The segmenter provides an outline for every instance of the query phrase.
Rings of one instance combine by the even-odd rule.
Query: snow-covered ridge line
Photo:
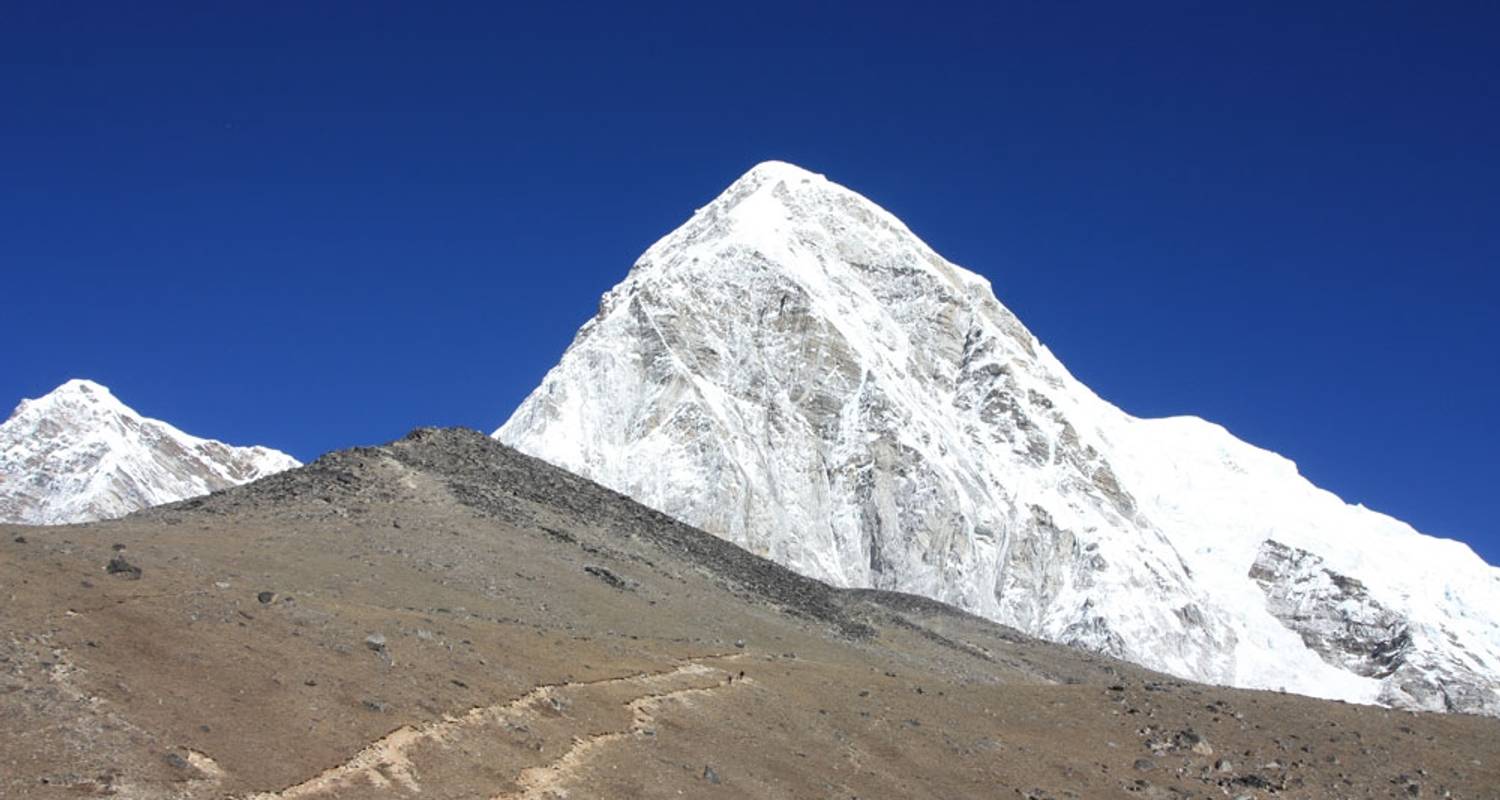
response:
[[[1345,503],[1301,478],[1293,464],[1198,418],[1136,419],[1081,384],[994,295],[987,280],[943,259],[893,216],[860,195],[792,165],[770,161],[754,168],[644,253],[540,385],[495,436],[802,572],[841,585],[899,589],[943,600],[1047,638],[1107,652],[1188,678],[1410,707],[1500,713],[1500,573],[1458,543],[1426,536],[1393,518]]]
[[[118,400],[108,388],[89,380],[73,379],[39,399],[22,400],[8,420],[0,425],[0,522],[41,525],[75,523],[116,517],[147,507],[185,499],[243,483],[301,465],[289,455],[263,446],[237,447],[190,435],[162,421],[145,418]]]

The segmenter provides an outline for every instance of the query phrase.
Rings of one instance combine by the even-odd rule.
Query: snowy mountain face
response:
[[[1344,503],[1301,477],[1291,462],[1238,440],[1220,427],[1196,418],[1136,419],[1084,387],[996,298],[987,280],[945,261],[891,215],[861,196],[795,166],[761,164],[645,253],[580,331],[562,359],[495,437],[811,576],[842,586],[876,587],[926,595],[1038,635],[1204,681],[1417,708],[1500,713],[1500,573],[1461,544],[1422,535],[1395,519]]]
[[[0,522],[37,525],[76,523],[120,516],[146,507],[191,498],[300,465],[292,456],[264,447],[236,447],[191,436],[163,422],[145,418],[117,400],[107,388],[86,380],[71,380],[39,400],[24,400],[0,429]]]

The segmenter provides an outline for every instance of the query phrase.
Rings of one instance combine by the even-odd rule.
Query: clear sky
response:
[[[1137,415],[1198,414],[1294,459],[1316,483],[1434,533],[1468,540],[1492,563],[1500,562],[1495,456],[1500,450],[1497,294],[1500,248],[1500,14],[1494,4],[1270,3],[809,3],[573,4],[439,3],[98,3],[10,4],[0,39],[0,404],[43,393],[72,376],[98,379],[139,410],[201,435],[280,447],[306,460],[330,449],[389,440],[420,424],[498,427],[639,253],[758,160],[781,158],[823,173],[887,206],[949,259],[989,276],[1001,298],[1089,385]]]

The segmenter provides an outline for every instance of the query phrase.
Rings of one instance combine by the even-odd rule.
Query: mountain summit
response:
[[[1500,573],[1460,543],[1424,536],[1398,520],[1345,503],[1301,477],[1293,464],[1198,418],[1137,419],[1082,385],[995,296],[987,280],[943,259],[893,216],[861,195],[793,165],[769,161],[752,169],[679,228],[649,248],[581,330],[558,364],[494,436],[806,574],[842,586],[890,589],[925,595],[1055,641],[1076,645],[1198,680],[1416,708],[1500,713]]]
[[[40,399],[22,401],[7,421],[0,425],[0,522],[39,525],[75,523],[116,517],[150,506],[181,500],[243,483],[300,465],[292,456],[264,447],[236,447],[191,436],[164,422],[143,417],[117,399],[108,388],[91,381],[74,378]]]

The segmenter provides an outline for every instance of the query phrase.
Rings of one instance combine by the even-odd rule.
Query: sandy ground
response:
[[[602,489],[466,431],[423,431],[386,447],[348,451],[254,485],[104,523],[56,528],[0,527],[0,792],[2,798],[715,798],[1500,797],[1500,720],[1406,712],[1181,682],[1115,661],[1029,639],[1004,628],[910,596],[836,590],[804,579]]]

